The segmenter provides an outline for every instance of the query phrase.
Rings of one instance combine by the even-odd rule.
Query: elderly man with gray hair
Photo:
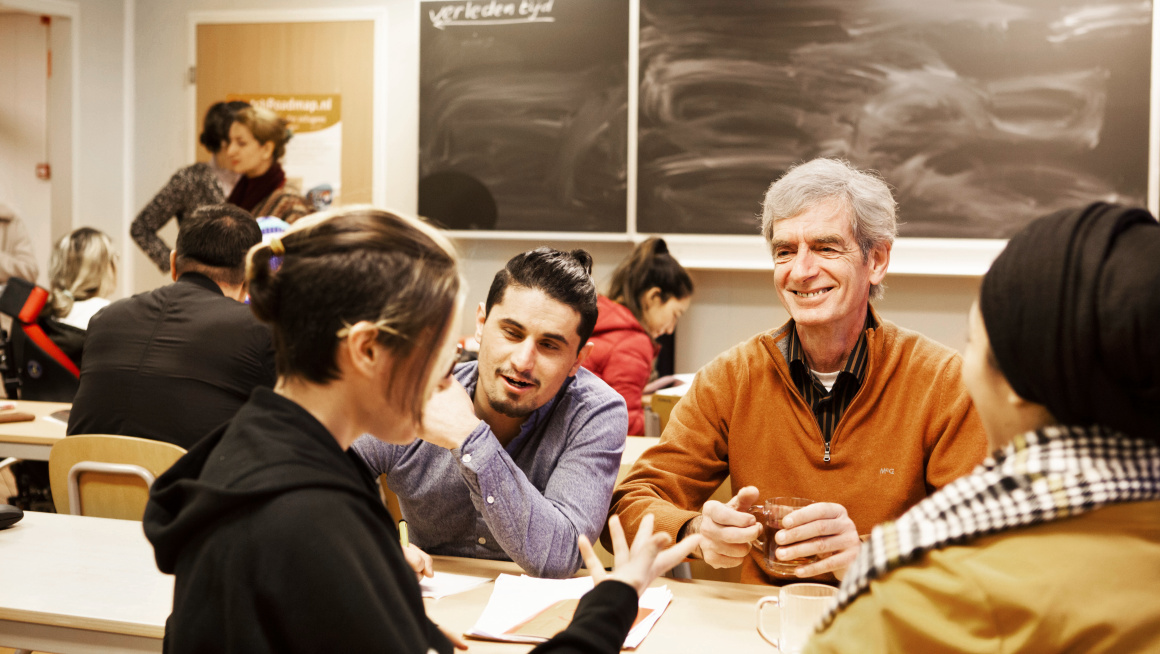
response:
[[[897,225],[895,202],[884,180],[835,159],[819,159],[794,167],[770,187],[764,200],[762,232],[772,251],[776,291],[791,317],[786,324],[739,344],[705,366],[675,408],[659,443],[643,455],[614,493],[612,508],[631,536],[647,513],[655,514],[656,528],[677,538],[698,532],[705,537],[696,555],[715,567],[741,566],[742,582],[780,584],[803,578],[839,579],[857,554],[860,539],[877,524],[892,519],[984,460],[986,445],[984,430],[959,377],[961,358],[955,351],[881,318],[869,303],[881,295]],[[769,549],[772,561],[753,543],[763,536],[765,500],[779,497],[806,498],[814,502],[785,515]],[[727,504],[708,499],[728,476],[737,492]]]

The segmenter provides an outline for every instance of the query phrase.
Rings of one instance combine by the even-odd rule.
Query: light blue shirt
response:
[[[482,421],[458,449],[450,450],[419,440],[405,446],[392,445],[364,435],[353,446],[375,474],[386,474],[389,488],[398,496],[403,518],[408,522],[411,542],[430,554],[514,561],[530,575],[559,578],[572,576],[582,563],[576,544],[580,533],[594,543],[603,529],[627,434],[627,411],[622,396],[589,371],[581,367],[549,402],[529,415],[517,436],[503,449],[487,424]],[[455,376],[473,397],[478,377],[476,361],[456,367]]]

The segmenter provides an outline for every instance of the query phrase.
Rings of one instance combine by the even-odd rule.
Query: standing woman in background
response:
[[[689,308],[694,287],[689,274],[669,252],[665,240],[653,237],[637,245],[629,256],[614,271],[607,295],[598,298],[598,319],[590,341],[595,347],[582,365],[596,374],[625,398],[629,415],[629,434],[640,435],[644,433],[643,391],[650,378],[659,347],[654,339],[673,332],[677,321]]]
[[[272,111],[262,108],[248,107],[238,112],[230,129],[227,155],[233,169],[243,175],[226,200],[258,217],[272,216],[291,223],[312,211],[303,198],[293,190],[286,188],[286,176],[279,162],[292,135],[285,120]]]
[[[65,236],[58,242],[51,255],[50,262],[50,297],[46,315],[60,322],[85,331],[92,316],[110,303],[107,298],[115,292],[117,271],[117,256],[110,237],[95,228],[82,227]]]
[[[230,166],[225,151],[229,138],[229,131],[238,110],[249,107],[248,102],[217,102],[210,107],[205,117],[199,141],[212,156],[208,163],[196,163],[179,170],[142,210],[130,226],[130,235],[148,257],[165,273],[169,272],[171,248],[156,233],[175,216],[180,223],[200,206],[223,203],[240,177]]]

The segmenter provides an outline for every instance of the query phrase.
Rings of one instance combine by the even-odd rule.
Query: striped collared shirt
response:
[[[868,310],[865,326],[831,390],[827,391],[825,387],[810,371],[800,342],[796,333],[796,325],[791,325],[788,337],[787,357],[794,385],[811,409],[824,437],[826,446],[824,461],[830,461],[830,440],[839,421],[860,388],[864,379],[868,358],[866,330],[878,327],[872,315]]]

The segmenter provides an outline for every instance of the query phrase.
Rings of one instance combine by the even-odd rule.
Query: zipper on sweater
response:
[[[825,441],[824,462],[830,462],[831,456],[831,443],[829,439],[826,439]]]

